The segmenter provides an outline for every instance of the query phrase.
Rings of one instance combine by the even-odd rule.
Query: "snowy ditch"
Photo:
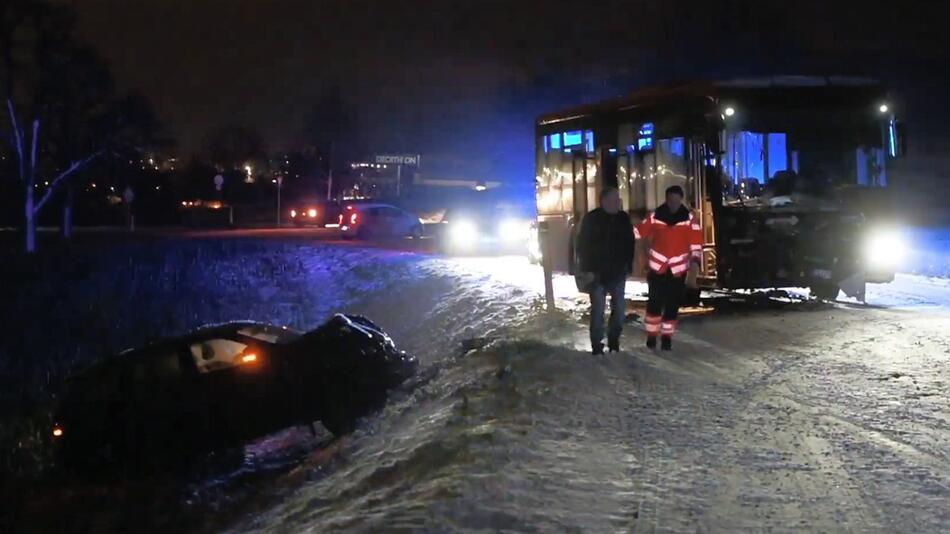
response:
[[[769,526],[787,531],[810,527],[837,531],[836,511],[818,500],[821,495],[846,498],[855,511],[839,515],[858,530],[884,530],[895,525],[877,513],[856,519],[864,505],[842,488],[856,486],[866,468],[874,492],[898,479],[901,491],[881,494],[879,503],[924,532],[939,524],[949,474],[895,461],[878,435],[869,446],[813,415],[848,417],[849,424],[905,432],[901,424],[884,424],[872,414],[846,415],[822,407],[825,397],[864,408],[871,388],[903,402],[910,398],[890,391],[910,380],[892,377],[886,355],[875,356],[876,367],[820,362],[820,338],[809,333],[836,324],[818,312],[789,317],[739,314],[721,324],[700,318],[682,333],[685,349],[670,359],[638,350],[637,325],[628,325],[623,344],[635,352],[595,361],[588,355],[583,310],[570,276],[555,277],[559,314],[543,313],[541,270],[518,258],[439,258],[387,250],[302,243],[193,241],[125,245],[123,249],[77,259],[69,281],[82,286],[68,291],[44,285],[42,276],[26,277],[23,292],[8,292],[25,317],[54,301],[58,310],[42,328],[26,325],[22,345],[5,342],[0,352],[41,346],[48,363],[31,365],[21,357],[19,370],[40,385],[55,381],[71,363],[94,359],[103,349],[139,345],[149,338],[178,333],[211,322],[251,318],[308,330],[336,311],[366,314],[390,333],[401,348],[418,356],[425,367],[415,386],[396,393],[382,414],[365,419],[355,434],[329,446],[281,456],[307,435],[292,432],[267,439],[273,458],[249,458],[242,473],[189,482],[184,491],[169,489],[166,506],[135,515],[111,514],[115,501],[105,497],[83,507],[86,523],[112,530],[151,528],[301,531],[466,528],[476,529],[695,532],[698,525],[717,525],[724,530]],[[893,285],[873,286],[868,299],[884,306],[949,307],[950,287],[939,280],[901,274]],[[945,384],[946,356],[931,356],[928,371],[904,361],[903,373],[938,377],[921,381],[915,402],[939,403],[930,393]],[[783,373],[800,370],[821,378],[819,391],[808,391],[809,406],[788,399],[787,388],[807,388],[805,380],[786,384]],[[851,461],[846,454],[837,465],[824,460],[846,449],[861,457],[850,479],[839,478]],[[928,404],[905,413],[923,414],[938,427],[944,406]],[[872,349],[873,344],[847,341],[836,342],[837,354]],[[926,443],[938,444],[919,453],[932,465],[942,431],[933,430]],[[852,319],[840,328],[859,331],[862,322]],[[629,283],[628,294],[643,292],[643,284]],[[919,489],[931,492],[916,504],[912,499]],[[24,322],[7,312],[7,324]],[[903,481],[901,468],[918,478]],[[858,387],[842,386],[839,374]],[[942,340],[933,354],[950,346]],[[873,334],[876,322],[862,327]]]

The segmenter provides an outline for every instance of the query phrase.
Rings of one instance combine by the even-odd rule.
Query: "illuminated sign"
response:
[[[418,166],[421,159],[421,155],[405,155],[379,154],[375,156],[375,164],[382,164],[405,165]]]

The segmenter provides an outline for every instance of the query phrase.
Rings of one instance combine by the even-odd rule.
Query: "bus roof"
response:
[[[622,97],[567,109],[559,112],[544,114],[538,118],[537,125],[542,126],[587,117],[592,115],[686,100],[708,100],[712,102],[723,99],[766,94],[777,96],[792,96],[796,94],[806,97],[819,93],[852,92],[856,89],[860,91],[871,91],[884,94],[879,80],[869,78],[838,76],[773,76],[771,77],[743,78],[718,81],[697,81],[676,83],[639,89]]]

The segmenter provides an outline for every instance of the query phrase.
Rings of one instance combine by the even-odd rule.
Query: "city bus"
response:
[[[573,272],[574,235],[584,214],[596,207],[601,188],[618,187],[625,209],[636,223],[663,202],[667,186],[680,185],[686,192],[686,202],[703,225],[703,256],[697,279],[701,289],[733,289],[807,287],[819,298],[835,298],[840,290],[863,299],[865,282],[891,282],[902,247],[898,232],[862,212],[862,191],[885,190],[892,161],[903,152],[903,131],[884,86],[874,80],[844,77],[776,77],[715,82],[697,82],[641,90],[617,99],[543,115],[536,122],[536,199],[539,229],[553,270]],[[638,268],[635,276],[646,275]]]

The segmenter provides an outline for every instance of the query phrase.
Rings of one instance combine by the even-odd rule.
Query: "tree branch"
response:
[[[38,213],[43,206],[51,197],[57,186],[75,172],[80,169],[93,160],[103,154],[104,150],[99,150],[83,159],[75,161],[65,170],[54,178],[44,195],[35,206],[34,213]]]
[[[20,180],[24,180],[26,179],[24,171],[24,156],[22,148],[22,135],[18,125],[14,108],[12,98],[7,98],[7,106],[14,133],[15,148],[16,148],[19,167]]]

